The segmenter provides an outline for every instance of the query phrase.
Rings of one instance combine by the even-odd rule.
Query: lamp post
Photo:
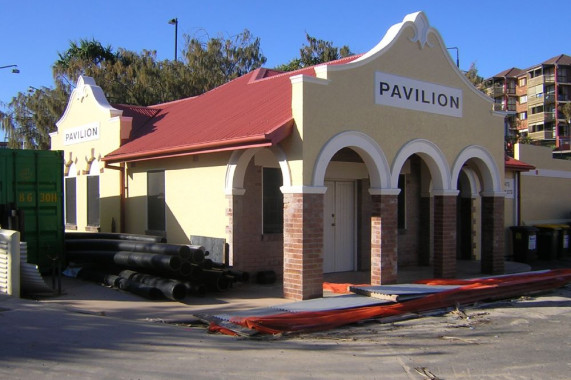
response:
[[[446,48],[450,50],[452,49],[455,49],[456,51],[456,62],[458,69],[460,65],[459,64],[459,48],[457,47],[450,47]]]
[[[175,41],[174,60],[177,61],[177,45],[178,27],[178,18],[174,18],[167,22],[171,25],[175,25]]]
[[[0,69],[11,68],[12,68],[11,72],[17,74],[21,72],[20,71],[17,67],[17,65],[9,65],[5,66],[0,66]]]

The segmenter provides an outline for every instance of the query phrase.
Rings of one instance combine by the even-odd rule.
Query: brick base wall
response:
[[[247,169],[244,182],[245,194],[228,196],[228,206],[226,213],[228,220],[228,224],[226,232],[228,239],[234,267],[239,270],[246,271],[254,274],[259,271],[274,270],[279,281],[282,277],[283,265],[283,234],[262,234],[262,167],[253,165],[253,159]]]

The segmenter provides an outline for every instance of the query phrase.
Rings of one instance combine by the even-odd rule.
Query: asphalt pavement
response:
[[[571,367],[571,286],[515,299],[441,312],[412,319],[388,322],[369,321],[326,332],[274,337],[240,338],[208,333],[206,327],[194,318],[195,313],[230,312],[289,302],[281,297],[279,285],[239,285],[225,293],[202,298],[189,298],[182,302],[145,300],[133,295],[76,279],[64,279],[61,296],[21,299],[0,295],[0,378],[13,379],[272,379],[544,379],[569,379]],[[552,267],[571,267],[565,261]]]

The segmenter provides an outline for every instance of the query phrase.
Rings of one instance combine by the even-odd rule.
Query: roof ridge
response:
[[[300,74],[302,72],[312,72],[314,77],[316,75],[314,69],[319,66],[338,65],[348,63],[353,61],[364,54],[355,54],[347,57],[343,57],[338,59],[301,68],[291,71],[285,71],[281,72],[278,70],[267,68],[261,67],[251,72],[252,73],[257,72],[257,74],[252,76],[248,84],[253,83],[260,81],[283,77],[286,76],[292,76]],[[269,76],[265,75],[270,71],[274,71],[274,74]]]

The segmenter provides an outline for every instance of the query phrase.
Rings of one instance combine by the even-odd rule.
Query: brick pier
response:
[[[284,297],[289,299],[300,300],[322,297],[323,293],[323,224],[324,194],[317,194],[288,193],[284,195],[284,240],[283,244],[284,254],[284,272],[283,289]]]

